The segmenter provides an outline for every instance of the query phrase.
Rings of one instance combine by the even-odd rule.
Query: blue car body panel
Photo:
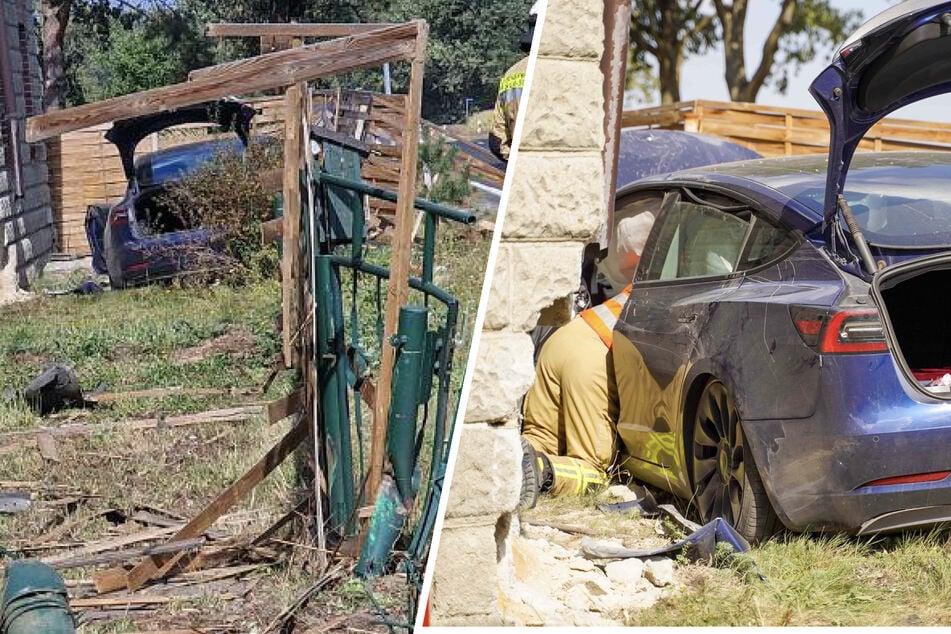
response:
[[[824,355],[805,344],[794,326],[790,311],[795,306],[876,310],[869,283],[855,266],[832,258],[825,248],[820,204],[812,197],[791,197],[822,184],[825,161],[820,156],[791,159],[768,159],[713,166],[641,180],[619,192],[619,199],[658,190],[722,194],[799,235],[797,247],[762,268],[714,277],[646,281],[637,276],[615,330],[613,357],[620,401],[619,434],[625,454],[624,467],[642,480],[688,499],[693,495],[690,467],[690,422],[697,397],[711,377],[720,380],[733,395],[755,463],[773,507],[783,524],[794,530],[840,530],[867,533],[933,524],[951,519],[951,480],[868,486],[873,481],[912,474],[951,471],[951,457],[942,449],[951,443],[951,401],[924,392],[901,370],[893,352]],[[888,270],[930,262],[928,255],[946,253],[951,247],[931,243],[935,236],[911,232],[902,246],[871,244],[877,260]],[[916,170],[903,155],[879,154],[858,159],[849,185],[868,197],[868,188],[892,161],[914,190]],[[919,165],[936,165],[951,183],[951,158],[935,153],[916,153]],[[782,192],[791,172],[807,175]],[[656,240],[658,221],[644,251],[647,259]]]

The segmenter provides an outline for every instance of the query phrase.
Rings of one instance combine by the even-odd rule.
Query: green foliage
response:
[[[799,2],[791,24],[780,42],[780,47],[776,57],[770,82],[780,93],[785,94],[788,84],[790,73],[796,74],[800,68],[821,53],[833,49],[861,24],[863,17],[860,10],[845,11],[833,8],[828,0],[804,0]]]
[[[747,19],[748,1],[699,3],[688,0],[642,0],[633,4],[631,31],[631,66],[641,73],[645,65],[659,67],[659,88],[666,101],[679,100],[680,67],[686,57],[704,53],[718,42],[723,43],[727,60],[727,82],[734,99],[754,101],[763,79],[781,92],[786,90],[790,74],[796,74],[801,66],[841,42],[862,20],[862,11],[836,9],[829,0],[782,0],[783,10],[792,3],[791,18],[787,21],[780,15],[776,22],[780,29],[776,49],[771,49],[768,35],[774,24],[751,25]],[[757,41],[757,49],[762,49],[762,57],[744,65],[746,35]],[[758,66],[766,71],[764,78],[756,77]],[[639,75],[629,73],[629,83]],[[748,67],[751,77],[744,76]],[[642,82],[638,87],[650,86]]]
[[[251,144],[244,153],[222,152],[181,180],[169,184],[161,196],[161,202],[172,214],[183,219],[186,226],[207,227],[222,238],[225,254],[236,263],[228,278],[235,281],[270,276],[276,271],[277,263],[276,252],[272,245],[261,246],[260,224],[272,217],[272,193],[265,187],[262,177],[267,171],[280,168],[283,158],[283,145],[275,139],[261,139]]]
[[[468,166],[461,170],[456,162],[457,148],[447,144],[444,138],[429,131],[425,131],[421,136],[418,153],[418,178],[417,191],[425,198],[434,202],[462,203],[470,192]]]
[[[184,81],[190,70],[210,64],[213,59],[210,43],[203,36],[203,26],[192,14],[162,9],[122,11],[102,1],[76,3],[65,38],[66,74],[66,100],[68,105],[76,105]]]
[[[424,82],[423,116],[438,122],[462,120],[465,110],[465,98],[471,98],[478,109],[491,108],[494,103],[499,80],[507,68],[525,54],[517,49],[517,39],[527,27],[531,0],[393,0],[381,17],[389,21],[403,21],[415,18],[423,18],[428,22],[430,29],[426,74]]]
[[[163,35],[154,36],[149,34],[144,26],[137,25],[129,29],[123,28],[115,18],[111,25],[106,48],[90,50],[86,55],[85,62],[77,71],[77,81],[86,100],[95,101],[174,83],[178,78],[181,65],[175,49]]]

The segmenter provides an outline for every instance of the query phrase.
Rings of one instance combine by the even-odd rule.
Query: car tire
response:
[[[763,483],[743,434],[742,423],[732,395],[721,381],[714,379],[707,383],[698,401],[693,420],[690,457],[694,496],[691,501],[705,523],[717,517],[723,518],[751,543],[763,541],[775,534],[779,522],[769,500]]]

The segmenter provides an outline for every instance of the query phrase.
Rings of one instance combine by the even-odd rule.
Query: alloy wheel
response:
[[[695,491],[694,504],[698,509],[704,522],[720,516],[735,527],[739,521],[743,501],[745,470],[743,439],[739,415],[731,395],[722,382],[714,380],[707,385],[701,397],[694,421],[692,463]]]

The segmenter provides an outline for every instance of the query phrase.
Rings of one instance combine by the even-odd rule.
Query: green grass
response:
[[[72,366],[85,392],[101,387],[109,392],[173,386],[231,388],[260,387],[281,344],[273,329],[279,309],[279,287],[274,281],[240,287],[184,288],[155,286],[94,296],[39,297],[32,301],[0,308],[0,384],[7,393],[20,390],[50,362]],[[233,397],[196,399],[184,396],[160,400],[140,399],[121,401],[98,408],[93,417],[130,417],[152,413],[159,406],[166,415],[195,411],[233,400]],[[175,359],[175,354],[227,333],[249,332],[255,345],[239,354],[229,350],[191,363]],[[0,431],[28,427],[38,423],[23,404],[15,399],[0,402]]]

